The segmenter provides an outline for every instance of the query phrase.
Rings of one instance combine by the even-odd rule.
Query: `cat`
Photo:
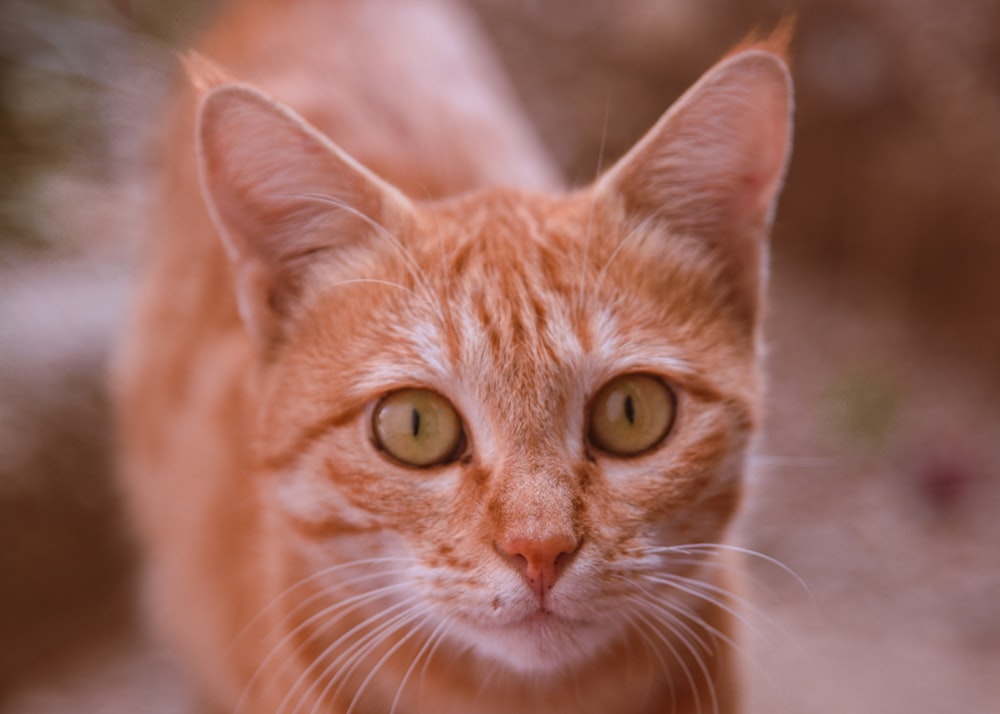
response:
[[[180,657],[209,708],[241,712],[471,712],[732,713],[738,706],[730,567],[720,544],[740,499],[745,452],[759,413],[758,352],[767,236],[788,160],[792,107],[790,74],[780,51],[761,45],[736,49],[705,74],[624,157],[585,188],[565,189],[462,7],[439,0],[255,0],[226,6],[189,58],[195,85],[181,92],[166,126],[160,184],[151,203],[147,253],[131,319],[117,352],[115,383],[124,494],[146,557],[145,593],[155,628]]]

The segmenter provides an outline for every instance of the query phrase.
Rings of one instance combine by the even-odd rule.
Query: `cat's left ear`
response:
[[[787,65],[778,55],[760,48],[737,53],[719,62],[677,101],[637,145],[603,176],[594,187],[599,200],[611,200],[622,206],[631,224],[647,221],[662,223],[670,233],[688,236],[704,246],[720,268],[720,273],[739,310],[752,324],[756,319],[763,281],[765,245],[790,153],[792,87]]]
[[[294,112],[251,86],[231,83],[213,87],[202,97],[198,114],[197,151],[205,200],[233,264],[238,308],[249,334],[261,348],[281,339],[319,267],[346,261],[351,255],[368,250],[373,234],[391,227],[397,230],[411,219],[412,205],[400,192],[357,162]]]

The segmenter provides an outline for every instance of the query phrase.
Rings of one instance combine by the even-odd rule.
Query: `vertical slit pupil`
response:
[[[625,397],[624,408],[625,415],[630,425],[634,425],[635,421],[635,411],[634,402],[632,396],[629,395]]]
[[[413,407],[411,414],[411,424],[412,436],[415,438],[419,435],[421,419],[419,410]]]

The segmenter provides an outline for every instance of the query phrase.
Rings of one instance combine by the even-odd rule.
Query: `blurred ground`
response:
[[[1000,711],[1000,358],[1000,6],[997,0],[801,0],[794,53],[798,106],[795,156],[775,231],[769,325],[771,400],[738,539],[787,563],[807,581],[809,593],[773,566],[755,565],[758,633],[748,636],[753,713],[930,713]],[[187,702],[169,659],[144,642],[131,602],[132,554],[109,477],[110,447],[103,375],[112,332],[126,301],[130,259],[139,241],[128,231],[146,170],[143,159],[161,97],[174,72],[169,48],[182,43],[207,3],[129,0],[83,5],[70,0],[0,1],[0,712],[181,712]],[[753,27],[769,27],[789,4],[770,0],[471,1],[495,41],[525,105],[574,183],[585,183],[629,146],[689,83]]]

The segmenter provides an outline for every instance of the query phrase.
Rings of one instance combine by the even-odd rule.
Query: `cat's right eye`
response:
[[[456,459],[463,442],[463,433],[461,421],[455,409],[448,400],[436,393],[426,389],[406,388],[389,394],[376,405],[372,419],[373,436],[378,447],[396,460],[406,465],[421,468],[443,464]]]

